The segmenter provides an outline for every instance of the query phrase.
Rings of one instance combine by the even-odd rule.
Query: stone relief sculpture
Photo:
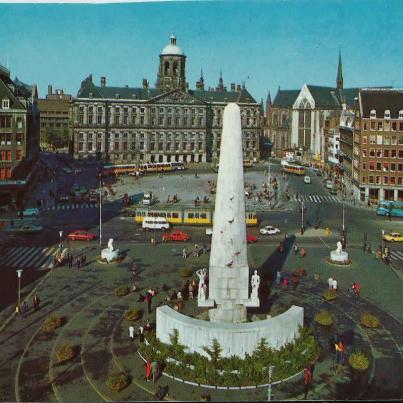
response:
[[[203,302],[206,298],[206,291],[207,287],[205,283],[205,278],[207,273],[207,269],[205,268],[204,268],[196,271],[197,276],[198,274],[199,279],[198,298],[199,300],[203,300]]]
[[[108,242],[108,248],[111,253],[114,249],[113,245],[114,239],[112,238],[110,238]]]
[[[252,288],[251,293],[251,300],[257,300],[258,298],[258,291],[260,284],[260,277],[257,273],[257,270],[255,270],[254,273],[251,278],[251,284]]]
[[[339,240],[336,245],[337,245],[336,252],[336,253],[341,254],[342,252],[342,244]]]

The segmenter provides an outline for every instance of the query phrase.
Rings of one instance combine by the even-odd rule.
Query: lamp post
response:
[[[301,199],[301,235],[305,234],[304,233],[304,203]]]
[[[268,393],[268,401],[271,401],[272,395],[272,374],[274,367],[275,366],[271,365],[269,367],[269,376]]]
[[[99,202],[99,244],[100,250],[102,247],[102,178],[100,178],[100,182],[99,195],[100,193]]]
[[[63,231],[61,231],[63,230],[59,231],[59,248],[62,248],[63,244],[62,246],[62,241]]]
[[[345,206],[343,201],[342,208],[342,223],[341,240],[343,248],[344,250],[346,247],[346,237],[345,220]]]
[[[382,243],[381,241],[382,245],[381,247],[382,249],[382,256],[384,255],[385,243],[384,238],[385,232],[386,231],[382,229]]]
[[[21,283],[21,278],[23,270],[22,269],[18,269],[17,271],[16,269],[18,280],[18,306],[20,306],[20,299]]]

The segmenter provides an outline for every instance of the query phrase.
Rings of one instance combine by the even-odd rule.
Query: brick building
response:
[[[203,74],[197,82],[195,90],[190,90],[185,75],[186,56],[176,42],[176,38],[172,35],[169,43],[160,53],[157,79],[155,88],[150,87],[148,80],[144,79],[141,87],[116,87],[108,86],[105,77],[101,77],[100,85],[95,85],[91,75],[82,81],[78,94],[71,102],[72,135],[75,158],[86,158],[90,156],[114,163],[143,162],[169,162],[173,161],[196,162],[214,161],[218,158],[224,106],[230,102],[236,102],[241,110],[245,159],[259,159],[260,122],[262,111],[261,104],[257,103],[244,86],[232,83],[229,89],[225,86],[221,73],[217,87],[205,89]]]
[[[36,162],[39,156],[39,112],[37,108],[37,87],[25,84],[18,79],[12,80],[10,76],[10,71],[0,65],[0,205],[13,205],[20,208],[24,203],[25,195],[34,176],[36,167]]]
[[[363,200],[377,201],[382,200],[403,200],[403,90],[393,89],[360,89],[356,107],[353,134],[353,154],[352,158],[353,172],[352,180],[355,187],[356,194]]]

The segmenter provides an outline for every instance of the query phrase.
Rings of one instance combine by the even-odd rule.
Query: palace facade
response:
[[[209,162],[218,160],[224,107],[230,102],[236,102],[241,110],[244,153],[244,159],[259,159],[260,122],[262,114],[262,105],[256,102],[244,85],[231,84],[229,90],[224,84],[221,74],[216,88],[205,89],[203,73],[197,82],[194,90],[189,89],[185,73],[186,56],[176,42],[175,36],[171,35],[170,42],[162,51],[159,57],[159,66],[155,89],[150,87],[148,79],[143,79],[142,87],[119,87],[107,86],[106,77],[101,77],[99,86],[94,84],[92,74],[82,81],[77,97],[73,98],[70,105],[71,136],[73,144],[73,153],[75,158],[86,158],[91,156],[112,163],[153,162]]]

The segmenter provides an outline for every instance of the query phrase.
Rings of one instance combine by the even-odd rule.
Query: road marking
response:
[[[397,251],[391,251],[391,256],[393,260],[402,260],[403,262],[403,252]]]
[[[4,263],[8,266],[13,266],[16,260],[17,262],[23,253],[24,256],[31,248],[29,247],[22,247],[21,249],[14,251],[16,252],[12,254],[14,255]],[[20,253],[17,252],[22,252],[22,254]]]
[[[2,262],[2,264],[6,265],[7,260],[11,258],[18,249],[19,251],[19,247],[14,247],[7,251],[7,252],[4,256]]]
[[[330,249],[330,247],[320,236],[319,238],[326,247]]]
[[[15,261],[14,262],[12,265],[14,267],[19,266],[25,266],[25,264],[23,265],[22,262],[29,262],[30,257],[32,257],[32,255],[37,253],[37,248],[34,247],[29,249],[32,249],[28,251],[24,254],[19,256],[21,257]]]
[[[309,196],[310,201],[312,201],[312,196]]]
[[[40,262],[43,258],[43,256],[47,254],[51,248],[52,247],[46,247],[48,248],[43,248],[40,252],[42,253],[38,253],[32,261],[32,263],[31,261],[32,267],[36,267],[34,266]]]

